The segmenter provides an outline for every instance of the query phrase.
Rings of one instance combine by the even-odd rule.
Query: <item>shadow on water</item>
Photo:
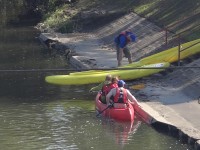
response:
[[[46,59],[41,55],[42,47],[35,38],[38,36],[39,32],[33,29],[33,27],[23,27],[19,28],[13,28],[5,29],[0,41],[1,45],[0,58],[0,70],[21,70],[43,68],[49,68],[47,67],[52,64],[47,64],[50,59]],[[0,75],[0,83],[1,81],[0,87],[1,91],[0,96],[8,96],[17,98],[24,97],[35,97],[39,98],[40,96],[44,95],[45,90],[44,83],[44,78],[45,74],[38,73],[24,72],[4,72],[2,71]]]

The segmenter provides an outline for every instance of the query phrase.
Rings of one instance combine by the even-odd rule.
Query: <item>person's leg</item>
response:
[[[118,67],[122,65],[122,61],[123,53],[121,49],[119,52],[118,63]]]
[[[133,63],[132,62],[132,59],[130,58],[128,58],[129,64]]]
[[[126,58],[128,58],[129,65],[131,62],[132,64],[132,55],[130,51],[126,46],[123,51]]]
[[[101,96],[101,97],[100,101],[104,104],[106,104],[106,96]]]
[[[123,55],[123,53],[120,48],[119,45],[116,45],[117,55],[118,67],[122,65],[121,63]]]

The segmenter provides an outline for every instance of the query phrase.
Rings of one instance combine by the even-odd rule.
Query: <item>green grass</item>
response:
[[[52,12],[50,12],[44,16],[44,23],[45,25],[50,27],[53,28],[58,28],[64,24],[71,19],[71,17],[75,16],[77,13],[78,12],[74,10],[73,13],[72,12],[70,16],[66,14],[66,12],[69,8],[69,6],[65,5],[61,7]]]
[[[175,0],[177,1],[171,0],[161,0],[163,1],[157,0],[151,0],[151,1],[141,4],[138,5],[134,7],[135,12],[142,16],[149,18],[154,22],[160,26],[165,27],[174,32],[178,34],[181,33],[181,36],[185,38],[187,41],[195,39],[200,38],[200,35],[198,31],[200,30],[199,23],[200,25],[200,4],[199,0],[188,1],[182,0]]]

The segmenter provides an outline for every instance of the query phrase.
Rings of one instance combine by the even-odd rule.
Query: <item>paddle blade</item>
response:
[[[145,87],[144,83],[139,84],[130,86],[131,89],[138,90],[145,88]]]

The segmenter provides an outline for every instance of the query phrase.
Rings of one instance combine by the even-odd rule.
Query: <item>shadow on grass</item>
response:
[[[198,0],[195,0],[191,2],[182,0],[172,1],[174,0],[166,0],[162,1],[158,1],[153,5],[141,13],[140,15],[146,17],[158,25],[162,27],[166,27],[170,30],[177,33],[180,33],[187,30],[189,31],[183,33],[182,36],[188,40],[190,40],[195,39],[200,37],[199,31],[200,27],[199,28],[200,20],[200,9],[199,5]]]

